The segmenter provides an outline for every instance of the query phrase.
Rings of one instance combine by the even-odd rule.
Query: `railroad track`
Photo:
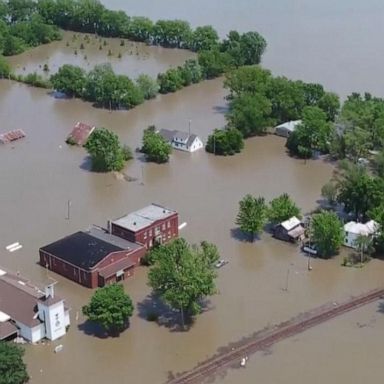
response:
[[[238,366],[242,358],[258,351],[264,350],[277,342],[295,335],[335,317],[377,300],[384,296],[384,289],[375,289],[359,296],[353,297],[346,301],[341,303],[333,303],[322,306],[301,314],[285,322],[258,332],[242,340],[201,363],[191,370],[184,373],[179,374],[175,377],[168,380],[167,384],[186,384],[201,383],[207,378],[221,371],[234,365]]]

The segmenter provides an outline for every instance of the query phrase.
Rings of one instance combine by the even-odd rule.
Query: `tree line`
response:
[[[259,66],[243,66],[226,73],[224,85],[229,91],[228,100],[228,111],[226,115],[227,124],[224,130],[215,130],[212,135],[208,138],[207,151],[225,155],[241,151],[243,144],[238,135],[234,134],[233,130],[240,132],[243,139],[254,136],[267,134],[269,128],[284,122],[303,119],[316,134],[310,135],[305,131],[305,140],[300,140],[300,150],[296,144],[290,146],[293,152],[297,151],[303,154],[309,147],[326,146],[327,140],[331,130],[331,124],[337,115],[340,105],[338,95],[328,92],[319,84],[290,80],[284,77],[274,77],[269,70],[264,69]],[[318,123],[316,127],[311,128],[314,121]]]
[[[38,3],[30,0],[0,0],[0,53],[5,56],[15,55],[24,51],[28,48],[51,42],[55,40],[60,40],[62,36],[58,26],[48,22],[38,11]]]

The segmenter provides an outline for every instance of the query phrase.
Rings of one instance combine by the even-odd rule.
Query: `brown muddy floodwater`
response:
[[[205,140],[212,129],[224,125],[225,97],[221,78],[190,87],[171,95],[161,96],[130,111],[107,112],[78,100],[57,100],[42,90],[7,81],[0,81],[0,101],[1,131],[22,128],[28,138],[0,148],[0,265],[15,270],[41,284],[51,278],[58,280],[57,293],[65,297],[72,309],[71,328],[64,338],[54,344],[26,346],[26,358],[32,384],[101,383],[163,383],[169,373],[190,369],[198,362],[215,353],[218,348],[266,326],[289,318],[302,311],[383,285],[384,263],[375,259],[362,269],[340,267],[342,255],[329,261],[313,260],[313,271],[307,271],[307,260],[295,246],[275,240],[266,234],[253,244],[242,242],[235,237],[233,231],[238,202],[246,193],[265,196],[268,201],[283,192],[289,193],[305,213],[316,207],[322,185],[332,176],[332,166],[320,160],[304,162],[287,157],[283,139],[271,136],[247,140],[244,152],[233,157],[219,158],[201,151],[192,155],[175,151],[168,165],[147,164],[138,158],[128,163],[124,173],[138,179],[132,183],[117,179],[114,175],[90,173],[85,150],[66,146],[64,141],[73,124],[79,120],[114,130],[123,141],[134,148],[140,145],[143,129],[152,123],[161,128],[186,130],[191,119],[191,129]],[[163,204],[179,211],[180,220],[189,223],[180,234],[193,243],[206,240],[216,243],[229,264],[219,270],[218,284],[219,294],[213,297],[206,312],[199,316],[191,329],[183,333],[146,321],[142,314],[150,290],[147,286],[146,269],[138,268],[134,277],[123,284],[137,306],[130,327],[118,338],[99,339],[84,329],[81,308],[93,292],[52,273],[48,273],[37,264],[39,247],[92,224],[105,225],[106,221],[152,202]],[[245,369],[230,371],[216,382],[245,384],[256,383],[345,383],[378,382],[382,376],[381,345],[384,317],[377,302],[273,346],[273,350],[251,357]],[[167,8],[168,18],[181,17],[197,24],[212,23],[220,28],[257,29],[259,20],[268,31],[287,32],[279,38],[300,37],[291,54],[278,61],[275,47],[270,48],[275,55],[274,69],[288,65],[287,72],[295,78],[323,82],[342,94],[361,87],[361,78],[350,73],[354,62],[360,64],[360,51],[341,75],[318,62],[305,50],[308,35],[297,33],[303,28],[313,33],[322,21],[352,25],[358,18],[351,8],[325,2],[326,11],[317,13],[319,6],[304,6],[303,1],[285,2],[248,1],[209,3],[198,0],[187,4],[168,0],[165,8],[148,1],[138,2],[117,0],[104,3],[155,18],[165,17],[162,12]],[[148,52],[142,60],[134,54],[125,53],[122,59],[110,58],[114,68],[133,77],[142,72],[154,75],[169,66],[181,63],[190,53],[143,47],[138,50]],[[83,65],[83,57],[61,42],[33,50],[11,60],[31,71],[48,61],[52,70],[67,62]],[[361,32],[359,43],[365,40],[374,26],[381,3],[368,0],[363,20],[372,19]],[[340,35],[319,34],[318,47],[328,46],[336,53]],[[91,65],[105,60],[107,51],[95,45],[87,55]],[[371,70],[368,76],[377,77],[363,89],[374,92],[380,82],[379,71]],[[291,12],[302,17],[292,20],[292,31],[278,21]],[[5,246],[17,240],[24,248],[14,253],[5,252]],[[329,56],[330,68],[338,67],[340,57]],[[70,220],[66,220],[68,199],[72,201]],[[53,349],[56,344],[63,344],[63,351],[55,355]],[[279,34],[272,34],[272,42],[278,40]],[[298,58],[301,44],[304,50]],[[312,59],[315,67],[309,69]]]
[[[88,71],[92,69],[97,64],[110,63],[115,72],[119,74],[127,74],[132,78],[136,78],[143,73],[156,77],[159,72],[163,72],[169,68],[181,65],[188,59],[195,57],[195,53],[185,50],[168,49],[160,47],[150,47],[142,43],[131,42],[127,40],[121,39],[99,38],[94,35],[84,34],[69,32],[64,32],[62,40],[48,44],[9,58],[7,59],[17,74],[25,74],[36,72],[44,76],[48,76],[57,72],[60,67],[64,64],[70,64],[79,66]],[[48,64],[49,72],[44,72],[44,64]],[[120,42],[124,42],[123,47]]]

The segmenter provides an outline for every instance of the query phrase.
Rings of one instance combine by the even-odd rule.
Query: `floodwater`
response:
[[[89,72],[97,64],[110,63],[116,73],[128,75],[132,78],[136,78],[143,73],[155,77],[159,72],[163,72],[172,67],[176,67],[183,64],[187,59],[194,58],[195,54],[186,50],[169,49],[160,47],[149,47],[145,44],[120,39],[100,38],[93,35],[68,32],[64,32],[62,40],[27,51],[7,59],[17,74],[25,74],[36,72],[44,76],[55,74],[63,64],[70,64],[79,66]],[[45,63],[50,71],[44,71]]]
[[[283,139],[273,136],[249,139],[242,154],[225,158],[215,157],[202,151],[192,154],[174,152],[168,165],[147,164],[138,158],[128,163],[124,173],[138,180],[129,183],[110,174],[90,173],[85,150],[68,146],[63,142],[74,123],[79,120],[116,131],[123,142],[134,148],[140,146],[143,129],[152,124],[162,128],[186,130],[191,119],[191,130],[205,140],[212,129],[224,125],[225,97],[221,78],[186,88],[174,94],[159,97],[130,111],[107,112],[79,100],[57,100],[42,90],[7,81],[0,81],[0,101],[1,130],[23,128],[28,138],[0,147],[0,265],[15,270],[40,284],[55,278],[57,293],[65,298],[72,309],[72,324],[68,334],[53,345],[27,346],[25,359],[34,384],[81,382],[163,383],[169,372],[176,373],[190,368],[211,355],[220,347],[271,324],[277,323],[323,303],[342,299],[382,285],[384,263],[375,259],[362,269],[340,267],[342,256],[326,261],[312,259],[313,271],[307,271],[307,259],[295,246],[278,241],[265,234],[252,245],[237,238],[234,224],[239,200],[247,193],[264,196],[268,201],[283,192],[289,193],[305,213],[316,207],[322,185],[332,176],[332,165],[321,160],[301,161],[287,157]],[[137,308],[129,328],[118,338],[98,338],[85,324],[80,310],[93,292],[37,266],[39,247],[91,224],[105,225],[107,220],[144,206],[152,201],[179,210],[180,221],[189,223],[180,234],[193,243],[206,240],[216,243],[228,264],[220,270],[217,282],[219,293],[211,299],[208,307],[187,333],[146,321],[144,313],[151,306],[145,268],[138,268],[134,277],[124,283]],[[286,383],[329,382],[348,383],[377,382],[383,373],[379,343],[384,325],[384,317],[375,303],[276,345],[267,354],[257,354],[249,360],[246,369],[231,371],[216,382],[231,383]],[[244,3],[221,2],[217,11],[212,2],[183,4],[185,15],[178,12],[180,3],[170,1],[145,9],[149,2],[120,1],[120,5],[137,14],[153,17],[185,18],[196,24],[212,23],[221,29],[257,29],[260,20],[269,16],[270,27],[282,28],[271,11],[279,7],[260,1]],[[317,16],[314,12],[319,6],[307,6],[300,10],[303,14],[302,26],[307,26],[304,15],[315,18],[328,15],[332,22],[346,23],[340,4],[323,3],[326,11]],[[350,91],[340,79],[350,70],[328,73],[329,69],[317,67],[310,80],[323,82],[329,75],[334,90],[344,93]],[[40,59],[59,52],[55,43],[39,49],[38,60],[25,58],[20,65],[36,66]],[[375,23],[379,2],[366,2],[364,7],[372,13],[372,22],[361,32],[365,37]],[[318,45],[334,50],[339,36],[319,35]],[[309,33],[301,36],[288,58],[281,56],[280,60],[295,61],[296,50],[302,45],[304,54]],[[299,1],[291,2],[281,0],[280,23],[285,12],[298,11]],[[376,80],[362,88],[374,92],[381,78],[378,71],[368,73]],[[15,253],[7,253],[4,246],[17,241],[24,246]],[[308,69],[307,62],[301,62],[292,77],[300,78]],[[360,77],[350,75],[347,87],[359,89]],[[299,29],[293,21],[292,29],[285,24],[285,38]],[[167,62],[166,57],[162,63],[147,66],[159,72]],[[359,68],[361,52],[350,52]],[[63,344],[63,351],[55,355],[53,349],[56,344]],[[71,200],[70,220],[66,219],[67,201]],[[123,71],[139,67],[135,64],[127,64]],[[329,66],[340,58],[331,55]],[[118,6],[118,1],[110,1],[110,6]],[[223,17],[229,13],[233,12],[233,18]],[[283,64],[276,61],[274,70]]]

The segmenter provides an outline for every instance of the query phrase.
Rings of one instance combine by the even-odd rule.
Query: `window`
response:
[[[149,232],[149,236],[152,237],[152,229],[150,229]]]
[[[147,237],[147,231],[145,231],[144,234],[144,241]]]
[[[171,227],[171,223],[170,219],[167,223],[167,227],[170,228]]]
[[[164,231],[166,229],[166,225],[164,222],[162,225],[162,230]]]

